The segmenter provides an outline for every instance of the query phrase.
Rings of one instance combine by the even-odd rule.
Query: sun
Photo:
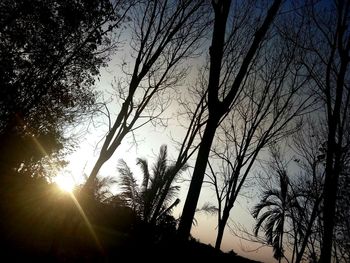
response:
[[[76,185],[75,181],[74,180],[71,176],[67,175],[59,175],[55,177],[54,181],[58,186],[60,189],[66,192],[72,192],[74,189]]]

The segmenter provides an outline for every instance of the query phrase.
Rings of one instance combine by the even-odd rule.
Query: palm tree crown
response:
[[[284,226],[286,218],[294,205],[294,199],[291,193],[289,179],[285,170],[277,171],[279,175],[279,188],[269,189],[265,190],[262,197],[261,201],[254,207],[252,213],[253,217],[257,219],[257,222],[254,231],[255,235],[257,236],[260,229],[262,226],[264,229],[266,238],[268,244],[272,245],[274,252],[274,257],[280,260],[283,256],[283,247],[282,242],[284,231]]]
[[[173,200],[180,187],[173,184],[177,176],[178,176],[187,168],[178,169],[173,165],[168,165],[167,154],[167,145],[161,145],[159,154],[155,163],[150,172],[147,160],[141,158],[137,158],[137,165],[140,166],[143,176],[142,184],[139,186],[132,172],[124,160],[119,160],[118,170],[121,176],[120,186],[122,191],[120,195],[127,205],[133,209],[145,222],[156,222],[171,211],[171,209],[179,203],[180,199]]]

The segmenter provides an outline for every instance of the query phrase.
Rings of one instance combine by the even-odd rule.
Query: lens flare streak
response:
[[[70,195],[74,203],[83,219],[91,234],[95,241],[98,248],[102,253],[103,251],[103,249],[99,240],[90,222],[83,209],[76,198],[72,192],[69,192]]]
[[[65,190],[69,193],[74,203],[83,219],[91,234],[93,238],[96,243],[97,247],[102,253],[104,252],[100,242],[90,222],[83,209],[74,195],[71,188],[75,187],[74,186],[73,184],[69,184],[67,183],[66,185],[62,187]],[[33,136],[33,140],[36,145],[45,157],[46,156],[48,155],[46,151],[40,142]]]

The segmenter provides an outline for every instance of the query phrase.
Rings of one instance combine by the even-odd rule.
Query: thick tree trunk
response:
[[[331,262],[331,258],[333,238],[333,233],[335,221],[334,222],[335,215],[336,199],[337,191],[338,177],[337,173],[334,168],[334,148],[335,140],[329,140],[328,145],[327,157],[326,166],[326,173],[324,187],[324,205],[323,216],[324,220],[323,233],[323,241],[321,250],[320,263],[327,263]]]
[[[345,76],[348,71],[348,67],[350,60],[348,56],[350,48],[344,49],[342,48],[342,44],[345,30],[349,26],[345,25],[341,25],[338,20],[339,25],[337,29],[338,41],[338,52],[340,55],[340,66],[336,81],[335,96],[334,105],[332,109],[331,102],[333,98],[330,92],[331,87],[327,85],[328,91],[327,95],[328,127],[328,134],[326,158],[326,170],[324,190],[324,218],[323,241],[321,249],[320,263],[327,263],[331,262],[332,252],[333,234],[335,222],[336,203],[338,186],[338,181],[341,170],[342,147],[343,133],[346,126],[343,122],[345,120],[342,114],[346,114],[346,110],[349,106],[349,102],[344,103]],[[334,61],[329,61],[329,69],[331,66]],[[327,77],[330,79],[331,77],[328,71]]]
[[[201,188],[203,181],[212,142],[220,119],[230,109],[231,105],[237,94],[251,62],[265,36],[267,31],[278,11],[282,1],[280,0],[275,0],[270,8],[264,21],[260,28],[256,31],[253,42],[244,58],[241,66],[234,82],[227,96],[220,102],[219,95],[220,78],[225,38],[227,17],[229,12],[231,1],[227,0],[225,1],[212,1],[213,8],[215,13],[213,36],[212,37],[212,44],[210,50],[210,67],[208,89],[208,101],[209,117],[198,153],[193,175],[183,211],[178,231],[179,238],[186,240],[190,234],[191,227]]]
[[[190,232],[193,220],[199,197],[204,177],[208,159],[211,147],[215,134],[217,126],[218,126],[219,118],[214,119],[209,119],[204,132],[201,145],[199,149],[197,157],[193,175],[190,186],[184,206],[178,230],[178,235],[180,239],[185,240],[189,237]]]
[[[225,112],[221,106],[218,96],[219,89],[221,65],[222,61],[225,38],[226,23],[231,1],[224,1],[212,2],[213,7],[215,14],[214,25],[211,48],[210,49],[210,67],[208,89],[208,99],[209,117],[205,129],[201,144],[199,148],[193,175],[184,206],[178,230],[178,237],[183,240],[185,240],[189,237],[192,224],[200,193],[204,177],[208,159],[211,147],[219,121]]]

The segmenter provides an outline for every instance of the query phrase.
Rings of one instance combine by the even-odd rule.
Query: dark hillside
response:
[[[49,184],[44,180],[24,177],[10,176],[2,176],[0,190],[0,211],[1,251],[3,256],[12,262],[113,262],[122,258],[130,261],[141,260],[148,262],[172,261],[205,260],[216,262],[255,262],[230,253],[225,253],[216,250],[211,246],[192,240],[187,243],[176,242],[176,231],[173,218],[169,217],[162,226],[152,227],[148,224],[142,223],[130,209],[119,204],[106,204],[96,203],[84,208],[91,224],[91,229],[87,227],[85,222],[77,211],[69,195],[62,193],[55,185]],[[93,229],[98,241],[97,242],[90,230]]]

